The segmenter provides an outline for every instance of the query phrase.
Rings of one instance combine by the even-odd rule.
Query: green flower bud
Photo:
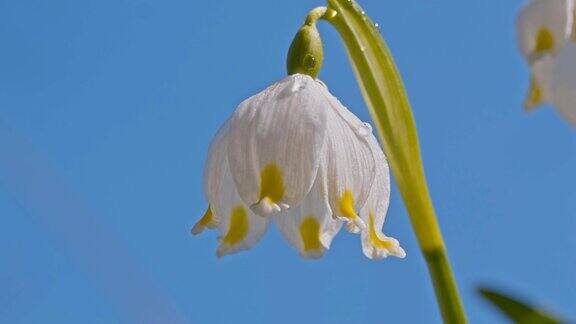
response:
[[[289,75],[300,73],[308,75],[314,78],[317,77],[321,68],[323,59],[323,48],[321,38],[316,26],[316,21],[324,15],[327,9],[322,7],[312,10],[308,16],[304,25],[299,30],[295,36],[288,51],[287,66],[287,70]]]

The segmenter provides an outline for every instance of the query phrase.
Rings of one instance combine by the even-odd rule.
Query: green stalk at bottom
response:
[[[440,310],[445,323],[466,323],[466,318],[464,312],[463,306],[461,303],[458,291],[448,258],[447,254],[445,249],[437,249],[439,250],[425,251],[423,252],[435,290],[436,296],[439,301]]]

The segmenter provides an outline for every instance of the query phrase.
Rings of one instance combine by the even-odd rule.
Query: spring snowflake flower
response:
[[[517,21],[517,31],[519,48],[531,66],[541,56],[548,54],[554,55],[560,52],[568,42],[572,33],[574,16],[574,0],[532,0],[521,9]]]
[[[209,204],[207,212],[191,231],[196,235],[206,228],[216,228],[221,233],[217,255],[222,256],[251,248],[260,240],[272,220],[277,224],[284,237],[305,258],[317,258],[323,255],[343,225],[352,233],[360,233],[364,254],[373,260],[391,255],[404,258],[405,254],[397,240],[383,235],[382,229],[389,202],[390,186],[388,166],[385,156],[372,133],[370,125],[362,122],[330,94],[322,82],[302,74],[293,74],[240,104],[230,119],[221,127],[211,145],[205,170],[204,188]]]

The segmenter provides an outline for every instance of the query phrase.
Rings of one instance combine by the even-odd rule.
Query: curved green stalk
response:
[[[442,315],[445,323],[466,323],[466,317],[447,255],[445,247],[425,178],[416,127],[409,102],[402,81],[390,52],[376,27],[357,4],[351,0],[328,0],[328,10],[323,18],[331,23],[341,35],[352,63],[357,79],[383,145],[392,171],[404,201],[421,249],[426,259]]]

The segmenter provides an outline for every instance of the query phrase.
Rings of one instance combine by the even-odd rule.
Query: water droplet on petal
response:
[[[372,126],[368,123],[363,123],[362,125],[358,127],[358,134],[361,136],[366,137],[372,134]]]
[[[315,81],[325,88],[328,89],[327,85],[322,81],[318,79],[315,80]]]
[[[304,78],[300,77],[295,77],[294,80],[290,89],[290,92],[293,93],[297,92],[305,88],[306,84],[306,80]]]
[[[370,123],[366,122],[364,123],[366,127],[367,127],[371,134],[373,130],[373,129]]]
[[[380,30],[380,27],[378,23],[375,23],[374,26],[377,30]]]
[[[295,93],[293,92],[297,92],[300,88],[299,87],[299,83],[298,81],[294,81],[292,84],[291,89],[290,87],[290,92]]]
[[[371,133],[373,129],[370,123],[366,122],[364,122],[364,124],[366,127],[367,128],[368,128]]]

